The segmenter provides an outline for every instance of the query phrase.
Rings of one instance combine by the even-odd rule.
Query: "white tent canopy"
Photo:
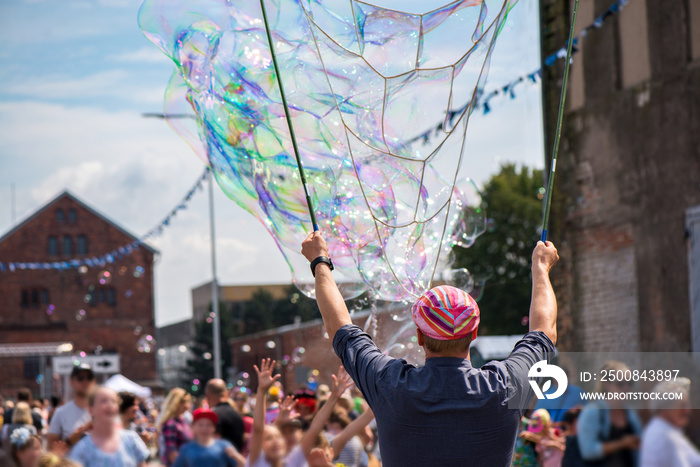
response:
[[[141,386],[120,374],[116,374],[109,378],[104,384],[104,386],[117,392],[130,392],[139,397],[146,398],[150,397],[152,393],[151,389],[146,387]]]

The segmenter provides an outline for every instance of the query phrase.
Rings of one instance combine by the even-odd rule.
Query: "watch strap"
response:
[[[331,271],[335,269],[332,262],[330,258],[325,256],[319,256],[312,261],[310,265],[310,268],[313,276],[315,277],[315,269],[318,264],[322,263],[326,263],[329,267]]]

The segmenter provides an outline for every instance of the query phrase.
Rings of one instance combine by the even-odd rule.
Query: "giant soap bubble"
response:
[[[490,58],[498,34],[516,0],[464,0],[443,4],[411,0],[384,0],[382,4],[353,0],[265,0],[274,47],[319,226],[328,241],[342,293],[346,299],[370,290],[380,300],[410,300],[429,288],[436,272],[449,268],[452,245],[469,246],[486,227],[479,197],[465,175],[471,155],[465,139],[469,117],[485,82]],[[168,120],[212,169],[219,185],[231,199],[258,218],[274,238],[290,267],[298,288],[313,297],[313,280],[306,261],[298,251],[311,226],[258,0],[145,0],[139,14],[140,26],[147,37],[172,59],[176,67],[166,93],[165,111],[170,117],[193,116]],[[437,123],[442,122],[433,138],[416,138]]]

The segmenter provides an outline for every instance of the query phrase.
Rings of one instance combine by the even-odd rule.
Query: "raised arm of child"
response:
[[[374,419],[374,415],[372,411],[368,406],[363,413],[353,421],[336,436],[332,440],[331,445],[336,456],[339,455],[347,443],[349,441],[355,436],[360,435],[367,425]]]
[[[249,457],[248,461],[250,465],[254,465],[257,460],[260,456],[262,451],[262,444],[265,425],[266,405],[267,392],[274,383],[281,375],[272,376],[276,361],[267,358],[262,360],[260,368],[254,366],[258,379],[258,385],[255,409],[254,414],[253,430],[250,443]]]
[[[329,398],[323,406],[314,417],[312,422],[308,430],[304,435],[301,441],[300,445],[304,455],[307,459],[313,448],[316,438],[323,430],[330,416],[335,405],[346,390],[354,383],[342,366],[338,370],[338,375],[332,375],[333,385]]]
[[[280,409],[276,419],[274,423],[278,426],[281,430],[285,423],[293,419],[299,418],[299,414],[293,411],[295,403],[296,402],[294,397],[290,395],[287,395],[280,404]]]

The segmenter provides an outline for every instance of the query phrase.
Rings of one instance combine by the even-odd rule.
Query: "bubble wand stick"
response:
[[[549,177],[543,219],[541,241],[547,242],[547,232],[549,217],[556,165],[561,133],[568,81],[574,37],[574,33],[579,0],[575,0],[575,2],[569,36],[565,67],[562,85],[557,124],[554,143],[553,152],[551,160]]]
[[[281,75],[274,50],[273,39],[270,31],[265,7],[264,0],[260,0],[260,4],[265,28],[276,78],[280,92],[285,115],[289,130],[302,185],[304,189],[306,200],[314,231],[318,231],[319,229],[316,219],[311,198],[308,191],[305,173],[300,157],[297,143],[291,117],[284,90]]]

